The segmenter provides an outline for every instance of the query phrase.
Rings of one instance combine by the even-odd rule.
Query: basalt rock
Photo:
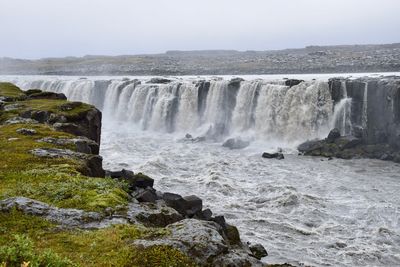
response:
[[[274,158],[279,160],[284,159],[284,155],[283,154],[279,152],[275,153],[270,153],[264,152],[262,155],[263,158],[272,159]]]
[[[81,136],[81,137],[69,139],[67,138],[60,138],[46,137],[39,140],[37,141],[40,142],[44,142],[63,146],[72,144],[75,145],[76,151],[82,153],[98,155],[99,153],[99,145],[95,142],[85,137]]]
[[[301,83],[302,82],[304,82],[304,80],[292,79],[289,79],[285,80],[285,85],[291,87],[292,87]]]
[[[242,149],[250,145],[250,142],[242,140],[241,138],[230,138],[225,141],[222,146],[231,149]]]
[[[152,78],[147,82],[145,83],[158,84],[166,84],[171,82],[172,80],[164,78],[160,78],[154,77],[156,78]]]
[[[253,244],[249,246],[249,248],[254,256],[255,257],[258,259],[260,259],[264,257],[268,256],[268,254],[266,250],[262,245],[257,243],[258,244]]]
[[[36,130],[32,129],[22,128],[19,129],[18,128],[16,132],[24,135],[28,135],[31,136],[36,134],[37,133]]]

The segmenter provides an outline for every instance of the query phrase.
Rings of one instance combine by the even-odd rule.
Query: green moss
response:
[[[13,84],[11,83],[0,82],[0,96],[10,97],[13,98],[17,98],[24,95],[23,91],[19,88]]]
[[[74,149],[74,147],[68,146],[57,146],[52,144],[37,142],[37,140],[47,136],[56,137],[72,138],[75,136],[62,132],[57,132],[48,126],[40,124],[32,125],[16,124],[18,125],[4,125],[0,126],[0,153],[7,156],[0,159],[0,199],[16,196],[23,196],[36,199],[59,207],[72,208],[77,208],[90,211],[101,211],[108,207],[115,208],[126,205],[128,200],[128,195],[125,190],[127,185],[112,179],[92,178],[86,177],[80,174],[77,170],[81,168],[81,162],[72,159],[56,158],[40,158],[33,155],[29,151],[36,148],[49,148],[53,147]],[[17,129],[24,127],[35,129],[37,134],[29,136],[17,133]],[[17,140],[9,141],[10,138],[18,138]]]
[[[156,246],[145,249],[134,246],[131,241],[138,239],[148,239],[159,238],[169,234],[165,229],[152,228],[148,228],[131,225],[120,225],[98,230],[59,230],[52,224],[41,219],[26,215],[24,215],[17,211],[13,211],[10,213],[0,213],[0,230],[0,247],[9,244],[13,244],[13,237],[7,234],[11,232],[18,236],[24,233],[23,243],[29,243],[29,250],[25,249],[21,251],[28,251],[27,255],[18,257],[18,262],[26,261],[32,259],[31,255],[43,255],[50,248],[54,259],[60,261],[67,262],[71,265],[84,266],[141,266],[145,267],[162,266],[196,266],[191,260],[180,252],[167,246]],[[0,258],[0,262],[5,261],[4,258]]]

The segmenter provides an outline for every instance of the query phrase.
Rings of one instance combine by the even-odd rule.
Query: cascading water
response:
[[[346,82],[342,81],[341,87],[342,99],[336,104],[334,108],[334,112],[332,122],[332,128],[337,127],[340,131],[342,136],[343,135],[351,135],[352,131],[351,112],[352,100],[353,99],[348,97],[347,91]]]
[[[149,129],[155,131],[203,134],[205,129],[214,126],[215,133],[221,137],[232,135],[250,135],[254,138],[264,140],[275,140],[289,143],[324,136],[329,130],[333,116],[335,126],[339,125],[344,134],[349,134],[348,116],[351,111],[350,100],[346,98],[335,107],[336,112],[332,113],[332,102],[328,86],[326,82],[315,81],[305,82],[292,87],[285,86],[282,81],[255,80],[251,81],[243,81],[235,87],[226,80],[210,80],[208,90],[200,93],[201,83],[206,81],[176,81],[169,84],[143,84],[136,80],[131,81],[126,79],[106,81],[107,87],[103,93],[97,93],[96,82],[86,79],[66,80],[57,79],[51,80],[14,81],[24,89],[35,88],[63,93],[70,99],[99,105],[105,116],[114,121],[136,124],[141,129]]]

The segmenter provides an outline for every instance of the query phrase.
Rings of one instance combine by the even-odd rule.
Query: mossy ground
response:
[[[18,262],[29,261],[36,263],[46,254],[51,255],[54,264],[37,266],[127,266],[149,267],[158,266],[195,266],[190,259],[178,251],[166,246],[157,246],[145,249],[137,248],[131,243],[136,239],[148,239],[160,237],[169,234],[165,229],[153,228],[145,228],[141,226],[129,225],[120,225],[98,230],[66,230],[60,229],[55,225],[34,216],[24,215],[15,210],[9,213],[0,213],[0,262],[4,261],[10,257],[5,256],[6,247],[18,247],[28,251],[23,253],[19,252],[20,258]],[[13,266],[11,259],[9,262],[9,266]]]
[[[85,104],[73,105],[72,109],[62,109],[61,106],[70,102],[63,100],[37,99],[33,100],[23,100],[23,93],[19,88],[7,83],[0,83],[0,96],[12,97],[19,100],[9,104],[18,104],[18,109],[7,111],[0,111],[0,200],[10,197],[21,196],[27,197],[64,208],[74,208],[102,212],[107,208],[118,209],[127,205],[128,201],[128,194],[124,183],[105,178],[94,178],[83,176],[79,171],[83,164],[78,160],[59,158],[39,158],[29,152],[36,148],[59,148],[76,149],[70,145],[60,146],[37,141],[43,137],[70,138],[75,137],[67,133],[55,131],[51,126],[43,124],[29,124],[1,125],[6,119],[14,117],[28,110],[43,110],[71,118],[79,116],[94,107]],[[29,262],[28,267],[43,266],[65,267],[69,266],[195,266],[190,259],[175,249],[164,246],[157,246],[145,249],[141,249],[132,245],[132,241],[139,238],[144,239],[156,238],[168,234],[163,228],[146,228],[133,225],[120,225],[98,230],[71,230],[61,229],[56,225],[37,217],[25,215],[15,210],[8,213],[0,212],[0,267],[20,266],[24,262]],[[35,129],[36,135],[23,135],[16,131],[21,128]]]

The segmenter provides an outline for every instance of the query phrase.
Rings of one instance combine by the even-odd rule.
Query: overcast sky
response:
[[[309,45],[384,43],[400,42],[400,0],[140,0],[0,0],[0,57],[33,58],[66,56],[138,54],[143,53],[156,53],[174,50],[225,49],[248,50],[263,50],[302,47]]]

